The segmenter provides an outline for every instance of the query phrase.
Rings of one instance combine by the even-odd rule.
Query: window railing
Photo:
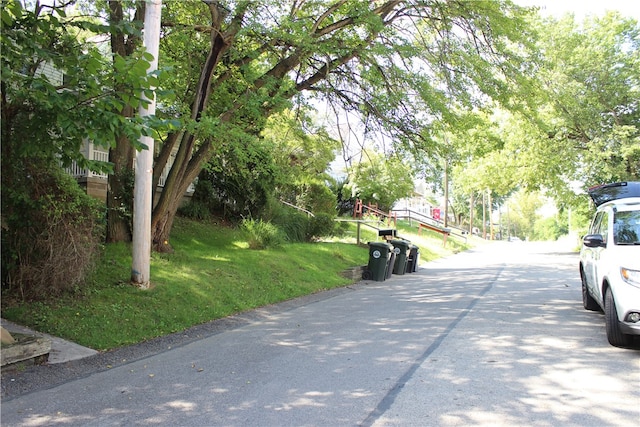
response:
[[[93,172],[85,168],[80,167],[75,160],[69,167],[65,168],[66,172],[75,178],[95,177],[98,178],[107,179],[108,175],[104,173]],[[98,161],[108,162],[110,153],[94,148],[92,144],[86,142],[81,153],[87,158]],[[172,154],[168,161],[158,182],[158,187],[164,187],[167,178],[176,156]],[[192,182],[186,192],[191,193],[195,191],[195,186]]]
[[[76,178],[89,177],[96,177],[100,178],[107,179],[108,175],[104,173],[94,172],[85,168],[80,167],[74,160],[71,165],[64,169],[67,173]],[[98,150],[92,147],[92,144],[87,144],[91,147],[85,147],[82,154],[87,158],[91,160],[101,161],[108,162],[109,158],[109,153],[104,151]]]

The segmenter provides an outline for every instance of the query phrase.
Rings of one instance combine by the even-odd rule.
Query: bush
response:
[[[263,219],[268,221],[277,226],[282,232],[286,240],[290,242],[304,242],[306,238],[308,226],[308,222],[307,215],[283,204],[274,198],[270,198],[263,215]]]
[[[283,210],[284,215],[274,218],[273,222],[284,232],[287,241],[295,243],[296,242],[302,242],[306,241],[307,235],[307,231],[309,227],[309,220],[307,215],[290,208]]]
[[[309,182],[298,185],[297,194],[293,202],[295,205],[303,207],[315,214],[324,213],[332,214],[336,212],[336,196],[332,191],[325,183],[317,182]]]
[[[220,146],[213,154],[206,166],[199,175],[192,201],[198,202],[212,214],[237,223],[244,217],[260,217],[268,201],[269,195],[274,192],[276,170],[273,161],[272,155],[268,148],[257,141],[234,140]]]
[[[326,213],[319,213],[312,217],[305,213],[285,205],[274,199],[271,199],[265,212],[263,219],[267,220],[278,227],[284,234],[286,240],[293,243],[310,241],[317,238],[332,235],[335,224],[333,215]]]
[[[334,235],[333,234],[335,226],[334,216],[325,213],[321,213],[309,219],[309,225],[307,233],[307,240],[311,240],[316,239],[322,237]]]
[[[281,230],[276,226],[268,222],[261,220],[246,219],[241,222],[240,228],[248,235],[249,248],[254,249],[263,249],[280,246],[283,242],[283,236]]]
[[[25,299],[40,299],[56,295],[81,285],[92,268],[94,259],[98,255],[104,235],[105,208],[103,204],[84,193],[72,177],[63,172],[58,166],[42,160],[29,160],[11,170],[11,186],[3,185],[2,200],[2,280],[4,292]]]
[[[202,221],[210,219],[212,215],[208,205],[200,200],[190,200],[188,203],[182,206],[178,210],[178,215],[191,219]]]

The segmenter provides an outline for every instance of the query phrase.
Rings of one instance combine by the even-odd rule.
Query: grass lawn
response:
[[[299,243],[263,250],[249,250],[247,238],[240,230],[210,223],[203,223],[177,218],[173,230],[171,243],[175,250],[172,254],[153,254],[151,262],[151,290],[141,290],[130,285],[131,246],[127,244],[107,245],[94,273],[86,285],[73,294],[50,301],[25,303],[2,299],[2,317],[43,332],[58,336],[97,350],[105,350],[136,343],[240,312],[351,283],[339,273],[348,268],[368,264],[368,246],[355,244],[355,225],[346,225],[345,237],[314,243]],[[430,260],[464,250],[470,246],[450,236],[446,249],[442,247],[442,237],[436,233],[424,232],[418,237],[416,228],[404,223],[398,223],[399,234],[419,246],[421,261]],[[377,240],[374,232],[362,229],[361,242]]]

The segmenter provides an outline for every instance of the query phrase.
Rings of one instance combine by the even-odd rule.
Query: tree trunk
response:
[[[109,149],[109,160],[114,166],[114,173],[108,177],[107,200],[107,242],[130,242],[132,238],[132,226],[131,222],[133,191],[133,163],[135,156],[135,150],[126,136],[118,135],[115,147]],[[111,35],[111,49],[113,54],[124,57],[132,54],[136,46],[140,41],[138,37],[134,36],[125,37],[123,33],[114,31]],[[124,19],[124,13],[121,1],[109,0],[109,21],[114,27],[121,24]],[[144,16],[145,2],[139,0],[136,4],[136,13],[133,20],[140,20]],[[125,106],[121,113],[125,117],[133,117],[134,109],[130,106]]]
[[[173,174],[168,177],[158,202],[153,211],[151,224],[152,242],[152,249],[158,252],[174,252],[170,242],[170,234],[174,219],[186,191],[191,183],[198,174],[194,175],[185,174],[182,180]]]
[[[110,149],[109,154],[109,159],[114,165],[114,173],[108,176],[107,203],[107,242],[130,242],[132,238],[131,219],[132,208],[133,172],[133,162],[135,150],[129,142],[126,137],[119,138],[115,147]]]
[[[194,137],[185,132],[182,137],[175,160],[157,204],[153,210],[151,226],[152,240],[152,249],[159,252],[173,252],[169,238],[175,215],[189,186],[199,174],[210,150],[211,142],[207,140],[203,142],[199,150],[189,158],[193,145]]]
[[[155,202],[156,191],[157,191],[162,174],[169,160],[176,143],[181,135],[181,133],[175,132],[169,134],[167,138],[162,142],[158,156],[154,160],[154,164],[152,186],[152,202]]]
[[[166,253],[174,251],[169,241],[172,225],[180,203],[180,201],[171,200],[167,200],[167,204],[152,220],[152,249],[158,252]]]
[[[492,193],[488,192],[488,206],[489,210],[488,215],[489,213],[490,231],[490,240],[494,240],[493,222],[492,215],[492,201],[491,194]]]
[[[483,239],[487,240],[485,239],[487,238],[486,227],[486,195],[487,191],[483,191],[482,196],[483,196],[482,205],[483,220],[482,225],[483,223],[482,229],[482,233]]]
[[[475,192],[471,191],[470,198],[470,204],[469,225],[469,235],[472,235],[473,233],[474,210],[474,193]]]

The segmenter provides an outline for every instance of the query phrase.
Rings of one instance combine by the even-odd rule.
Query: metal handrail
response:
[[[402,209],[393,210],[396,214],[398,218],[402,218],[409,219],[411,225],[411,220],[416,220],[423,223],[434,225],[438,227],[444,228],[444,222],[437,220],[422,213],[411,210],[406,208]],[[458,227],[448,225],[446,228],[450,230],[452,235],[464,239],[465,243],[467,240],[467,231]],[[397,212],[403,212],[406,214],[402,215]]]
[[[377,227],[370,224],[380,224],[382,221],[375,221],[359,220],[336,218],[335,221],[340,222],[350,222],[357,223],[356,244],[360,244],[360,234],[361,225],[364,225],[377,231],[388,228]]]
[[[288,206],[303,212],[307,214],[307,215],[311,217],[315,217],[315,215],[311,212],[305,209],[292,204],[287,202],[283,200],[280,200],[280,202]]]

